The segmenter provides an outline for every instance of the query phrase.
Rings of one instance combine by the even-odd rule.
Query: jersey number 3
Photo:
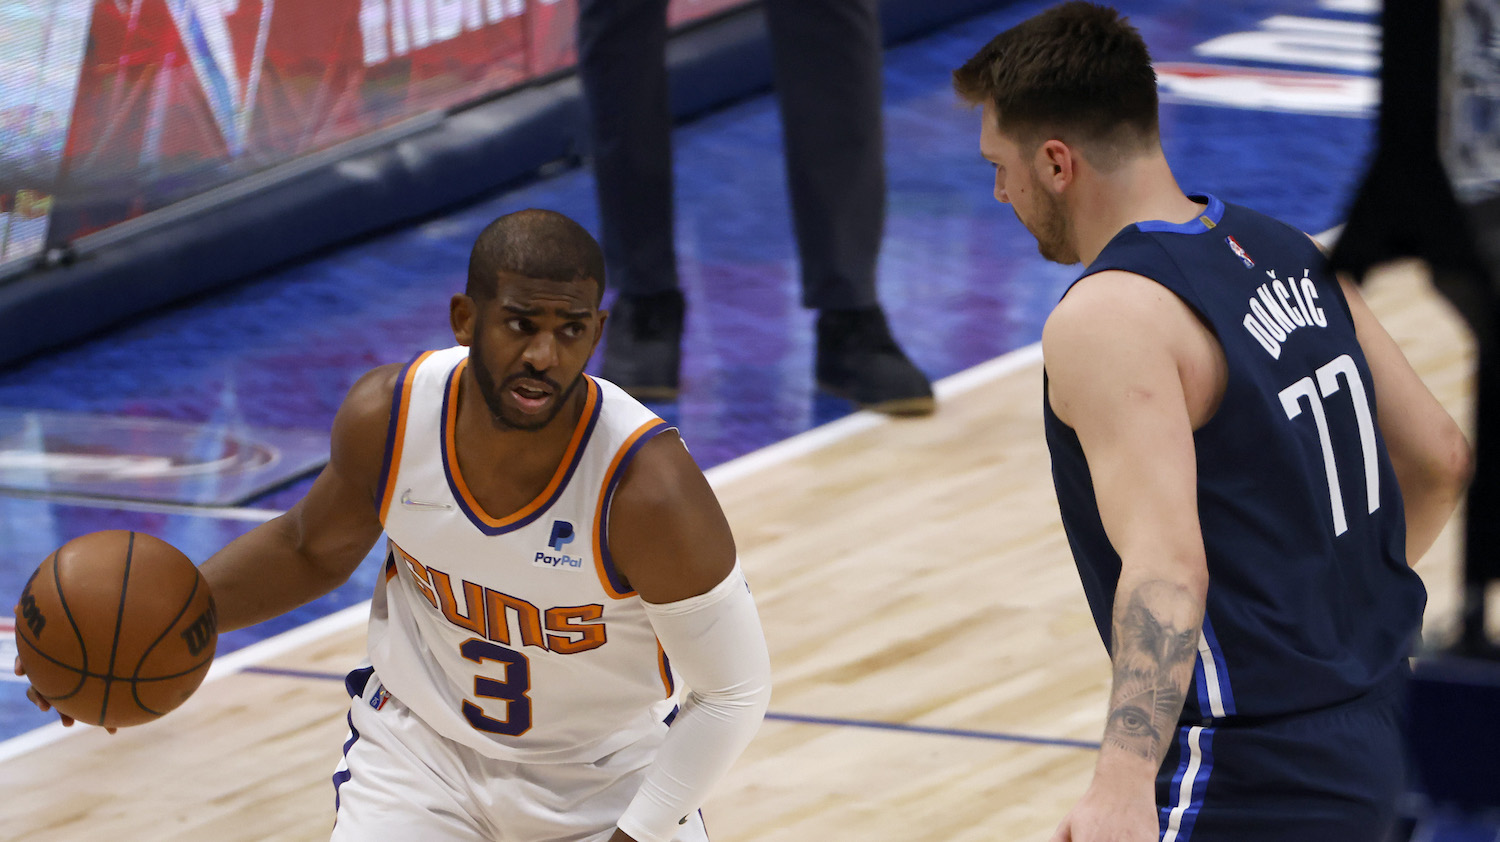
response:
[[[478,675],[474,678],[474,692],[477,697],[503,701],[505,709],[504,719],[491,718],[479,705],[465,699],[462,704],[462,713],[472,727],[485,732],[514,737],[524,735],[532,726],[531,699],[526,695],[530,688],[529,662],[525,655],[483,639],[471,638],[460,645],[460,652],[466,659],[479,663],[490,661],[504,665],[505,679],[500,681]]]
[[[1304,377],[1281,391],[1279,397],[1289,419],[1296,419],[1303,411],[1302,402],[1306,400],[1318,432],[1324,460],[1336,535],[1343,535],[1348,526],[1324,401],[1340,391],[1340,377],[1347,384],[1349,398],[1353,406],[1362,448],[1368,501],[1368,514],[1378,510],[1380,501],[1379,468],[1374,422],[1366,391],[1358,369],[1351,357],[1344,353],[1316,370],[1316,386],[1313,377]]]

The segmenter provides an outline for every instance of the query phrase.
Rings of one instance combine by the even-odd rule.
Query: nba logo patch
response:
[[[369,701],[370,707],[377,711],[381,710],[391,696],[382,684],[378,686],[375,692],[371,697]]]
[[[1226,236],[1225,240],[1231,249],[1239,258],[1247,268],[1253,268],[1255,264],[1249,255],[1237,241],[1231,236]]]

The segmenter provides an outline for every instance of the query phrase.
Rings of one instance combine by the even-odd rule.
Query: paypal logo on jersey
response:
[[[553,550],[561,552],[566,544],[571,543],[574,538],[574,526],[567,521],[555,520],[553,524],[548,544]]]
[[[557,569],[581,570],[583,566],[583,558],[574,557],[564,552],[563,548],[574,540],[575,532],[573,525],[566,521],[556,520],[553,524],[548,543],[549,548],[559,555],[551,555],[545,552],[538,552],[533,559],[533,565]]]

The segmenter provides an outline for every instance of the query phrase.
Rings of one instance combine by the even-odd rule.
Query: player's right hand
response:
[[[1097,775],[1089,789],[1064,819],[1052,837],[1050,842],[1158,842],[1160,834],[1158,814],[1154,801],[1154,792],[1150,786],[1121,786],[1111,781],[1102,781]]]

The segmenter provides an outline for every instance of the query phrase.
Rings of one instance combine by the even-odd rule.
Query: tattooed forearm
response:
[[[1164,755],[1183,705],[1195,660],[1203,613],[1203,601],[1182,585],[1164,580],[1151,580],[1118,593],[1114,609],[1112,659],[1114,667],[1110,706],[1103,743],[1158,763]]]

